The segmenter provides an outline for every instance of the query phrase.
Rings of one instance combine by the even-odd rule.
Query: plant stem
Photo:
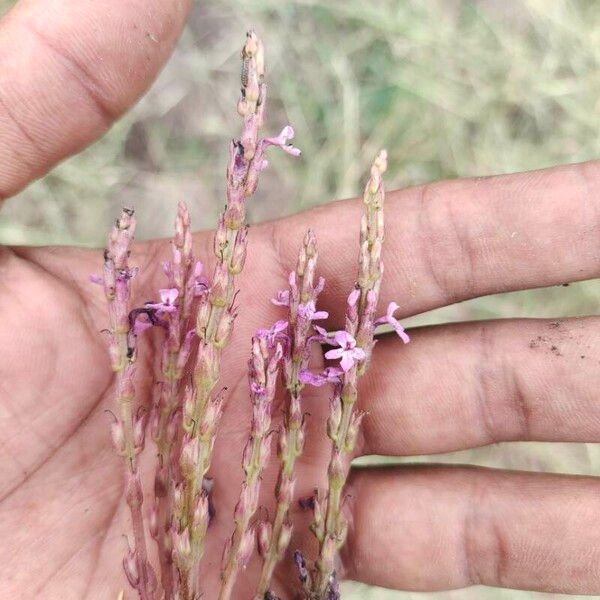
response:
[[[131,335],[129,322],[130,282],[134,274],[128,263],[129,254],[135,231],[135,220],[132,209],[124,209],[112,230],[105,255],[103,284],[108,306],[111,336],[110,349],[112,367],[116,374],[116,399],[118,411],[117,421],[113,425],[113,442],[118,453],[124,458],[126,478],[126,496],[131,515],[134,538],[134,547],[127,563],[130,567],[126,573],[131,584],[137,590],[141,600],[154,600],[154,574],[148,562],[142,509],[143,495],[141,483],[137,467],[137,455],[144,446],[144,424],[143,417],[136,417],[133,412],[135,360],[136,356],[135,337]]]
[[[361,223],[358,287],[360,294],[357,300],[349,301],[346,316],[346,331],[356,339],[357,346],[365,351],[366,359],[355,365],[345,373],[333,399],[328,435],[332,441],[332,450],[328,473],[328,494],[317,509],[314,527],[319,541],[319,553],[311,596],[311,600],[327,600],[338,596],[335,569],[335,556],[345,541],[347,530],[347,523],[341,509],[344,488],[362,416],[354,411],[357,398],[357,381],[366,371],[374,343],[374,314],[377,304],[383,271],[381,252],[384,236],[384,224],[383,215],[384,193],[382,177],[387,165],[387,154],[382,150],[374,161],[363,197],[366,211]]]
[[[224,565],[222,573],[222,584],[218,600],[230,600],[239,568],[245,567],[254,549],[255,531],[250,528],[250,521],[257,510],[260,487],[260,477],[269,456],[270,444],[269,431],[271,423],[272,404],[275,393],[279,365],[282,355],[282,349],[279,343],[271,354],[266,338],[254,337],[252,347],[252,357],[250,363],[250,387],[253,406],[252,424],[250,438],[244,451],[243,467],[245,474],[241,495],[234,513],[235,528],[224,554]]]
[[[304,442],[304,427],[301,400],[303,385],[299,379],[299,373],[308,367],[310,356],[310,337],[313,332],[311,319],[306,317],[305,308],[311,303],[315,308],[318,296],[323,286],[323,279],[315,286],[314,282],[318,257],[316,238],[313,232],[309,231],[305,236],[293,277],[290,277],[289,298],[289,344],[286,350],[286,367],[284,371],[288,402],[285,407],[283,429],[281,433],[279,454],[281,465],[276,491],[277,506],[255,598],[262,600],[268,590],[277,564],[282,558],[289,544],[292,526],[288,519],[289,508],[293,499],[294,481],[293,475],[296,462],[302,453]]]

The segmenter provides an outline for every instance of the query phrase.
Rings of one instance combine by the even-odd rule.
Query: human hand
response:
[[[3,474],[0,495],[0,580],[7,598],[114,598],[126,585],[120,564],[128,529],[119,460],[110,448],[106,410],[112,407],[112,377],[101,332],[107,321],[102,294],[87,279],[102,264],[99,252],[68,248],[12,249],[0,253],[1,290],[0,433]],[[475,583],[582,594],[600,592],[597,481],[591,478],[428,466],[357,470],[351,477],[346,506],[351,526],[343,561],[347,577],[399,589],[446,589]],[[554,321],[512,320],[441,326],[414,331],[409,347],[384,337],[375,348],[376,359],[360,386],[361,409],[369,412],[356,454],[404,455],[435,453],[508,440],[593,441],[600,439],[600,411],[594,393],[600,382],[595,318]],[[563,283],[597,276],[597,208],[600,168],[589,164],[521,175],[435,184],[389,194],[387,212],[386,277],[380,302],[398,301],[405,316],[488,293]],[[143,3],[117,3],[109,15],[92,2],[46,1],[44,16],[32,0],[10,14],[0,31],[0,123],[0,190],[7,197],[63,157],[89,143],[143,91],[170,50],[185,17],[186,3]],[[241,314],[222,369],[230,394],[213,458],[217,515],[211,528],[205,576],[207,597],[215,595],[222,545],[231,532],[231,517],[242,475],[240,463],[250,412],[245,379],[250,334],[281,316],[267,300],[285,282],[306,227],[314,227],[320,241],[321,271],[329,283],[321,298],[334,326],[340,326],[345,297],[354,280],[359,202],[346,201],[252,229],[247,267],[239,278]],[[329,458],[322,428],[328,408],[326,391],[312,390],[305,397],[309,416],[306,450],[298,465],[298,496],[307,495],[322,478]],[[139,244],[131,262],[142,267],[135,285],[136,305],[152,298],[163,282],[156,258],[168,254],[165,242]],[[310,545],[309,516],[297,508],[293,514],[297,527],[290,549]],[[149,402],[152,383],[150,366],[141,355],[138,390]],[[196,235],[196,255],[210,258],[210,234]],[[265,504],[276,474],[274,464],[264,476]],[[240,594],[256,575],[252,564],[240,582]],[[33,59],[27,69],[18,64],[24,47]],[[278,578],[282,592],[294,576],[291,570]],[[116,52],[132,35],[131,54]],[[546,342],[531,345],[540,335]]]

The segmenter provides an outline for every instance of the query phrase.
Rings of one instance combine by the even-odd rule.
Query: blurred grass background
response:
[[[291,166],[286,157],[272,154],[272,168],[266,171],[250,216],[253,221],[276,217],[359,192],[364,169],[378,147],[388,147],[390,189],[437,179],[513,172],[596,158],[600,155],[600,2],[592,0],[404,0],[295,0],[210,0],[197,4],[172,59],[145,98],[100,141],[6,203],[0,214],[1,243],[102,245],[107,227],[121,204],[138,205],[141,237],[169,235],[176,202],[182,198],[192,204],[195,227],[212,227],[224,196],[224,170],[228,139],[237,133],[239,121],[235,114],[239,71],[238,54],[246,27],[253,26],[266,39],[270,88],[269,131],[289,121],[294,124],[304,157]],[[561,287],[482,298],[412,318],[412,323],[518,316],[551,317],[595,313],[600,287],[595,281]],[[439,457],[431,460],[548,471],[598,474],[599,452],[595,446],[578,444],[506,444]],[[559,598],[555,595],[478,588],[433,594],[392,592],[347,583],[344,597],[354,600],[486,600]],[[0,0],[0,9],[7,9],[13,2]]]

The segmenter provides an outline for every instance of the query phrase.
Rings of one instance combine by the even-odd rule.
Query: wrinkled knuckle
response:
[[[34,25],[30,23],[28,27],[29,32],[33,35],[46,52],[51,54],[58,65],[67,75],[66,81],[70,81],[79,87],[105,125],[108,126],[122,114],[126,108],[109,88],[110,86],[101,78],[93,75],[93,67],[89,65],[85,58],[79,58],[65,46],[50,37]]]
[[[420,219],[424,234],[422,238],[422,252],[424,265],[428,269],[431,280],[437,286],[444,301],[453,302],[462,299],[474,289],[475,252],[452,193],[449,189],[449,184],[435,183],[422,185],[419,189]]]
[[[490,507],[493,495],[488,478],[474,477],[467,503],[463,527],[463,550],[464,576],[469,585],[493,585],[502,586],[506,580],[507,556],[505,544],[501,531]]]

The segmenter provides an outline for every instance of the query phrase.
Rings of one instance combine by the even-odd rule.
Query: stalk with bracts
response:
[[[277,502],[273,522],[262,522],[259,527],[259,549],[264,560],[255,599],[262,600],[269,589],[275,568],[284,555],[291,537],[292,525],[288,517],[289,509],[293,499],[295,483],[294,478],[294,466],[304,447],[304,420],[301,398],[304,385],[300,375],[308,369],[311,351],[311,337],[314,333],[313,321],[326,319],[329,313],[315,310],[318,297],[324,286],[324,281],[321,277],[315,284],[318,253],[315,233],[309,230],[306,235],[299,255],[296,270],[290,273],[288,290],[282,290],[272,302],[277,305],[289,307],[289,320],[285,329],[286,339],[284,346],[284,379],[287,396],[283,424],[279,439],[279,450],[280,470],[275,492]]]
[[[136,223],[133,210],[125,208],[110,234],[104,257],[103,277],[94,280],[103,285],[108,307],[110,344],[109,349],[112,367],[116,375],[116,416],[111,428],[113,444],[118,454],[124,458],[126,499],[130,510],[133,535],[133,546],[129,548],[123,562],[126,575],[131,585],[138,593],[141,600],[151,600],[155,598],[156,576],[147,558],[146,537],[142,510],[143,496],[137,457],[144,447],[145,435],[145,418],[143,412],[135,409],[135,396],[134,381],[137,344],[137,335],[130,322],[131,282],[137,271],[129,266],[129,255],[134,236]]]
[[[229,600],[232,595],[238,571],[245,567],[251,556],[255,546],[256,530],[249,524],[257,509],[261,482],[261,474],[269,460],[271,441],[270,433],[272,408],[275,394],[280,361],[283,354],[281,344],[269,336],[259,332],[252,342],[252,354],[249,364],[249,379],[253,410],[250,437],[243,454],[243,467],[245,476],[240,497],[235,509],[234,517],[235,529],[225,549],[223,557],[222,584],[218,600]]]
[[[376,318],[383,268],[385,150],[375,158],[364,193],[365,213],[361,221],[358,277],[346,301],[345,326],[337,331],[328,331],[323,325],[329,314],[316,306],[326,283],[317,274],[317,243],[314,231],[306,232],[295,269],[289,274],[287,288],[278,292],[273,302],[288,313],[269,328],[259,329],[253,338],[249,374],[252,419],[242,461],[244,479],[233,517],[233,530],[223,553],[219,591],[200,580],[201,564],[214,511],[211,490],[220,473],[210,473],[213,448],[228,391],[220,385],[222,356],[230,341],[237,316],[236,277],[242,272],[248,249],[246,203],[256,190],[260,172],[268,166],[265,156],[268,146],[278,146],[295,157],[300,151],[288,143],[295,133],[288,124],[276,137],[259,138],[265,114],[264,49],[256,34],[249,31],[242,53],[241,95],[237,108],[243,122],[241,137],[230,144],[227,171],[227,200],[214,236],[215,267],[211,278],[204,277],[202,264],[193,256],[190,220],[186,204],[179,203],[170,259],[162,264],[167,280],[157,299],[136,307],[131,307],[131,285],[137,270],[128,264],[136,225],[133,210],[125,209],[112,230],[105,253],[103,276],[92,279],[102,284],[108,305],[111,365],[115,373],[116,399],[111,433],[114,447],[124,462],[126,499],[130,511],[133,536],[123,562],[127,578],[140,600],[200,600],[212,591],[219,600],[278,600],[273,587],[277,567],[285,557],[294,531],[290,515],[298,469],[296,464],[304,449],[307,408],[302,399],[305,386],[332,386],[328,423],[310,423],[330,439],[331,452],[327,473],[327,487],[301,503],[313,509],[312,531],[319,545],[315,560],[306,560],[297,550],[293,554],[303,600],[337,600],[340,596],[336,570],[337,555],[346,538],[348,526],[343,513],[346,479],[363,417],[356,409],[358,381],[369,366],[378,326],[391,326],[405,343],[410,341],[394,314],[398,306],[391,302],[384,317]],[[137,353],[143,331],[157,328],[158,392],[149,415],[136,403],[134,382]],[[271,425],[279,371],[283,376],[283,420],[278,437],[278,474],[272,518],[257,519],[262,474],[270,458],[271,440],[275,438]],[[144,449],[147,420],[156,449],[153,504],[145,511],[138,456]],[[247,589],[237,590],[239,573],[248,566],[256,544],[262,561]],[[314,373],[309,362],[314,344],[326,346],[327,366]],[[149,553],[146,546],[146,529],[157,542],[157,553]],[[158,580],[148,556],[157,556],[160,572]]]

